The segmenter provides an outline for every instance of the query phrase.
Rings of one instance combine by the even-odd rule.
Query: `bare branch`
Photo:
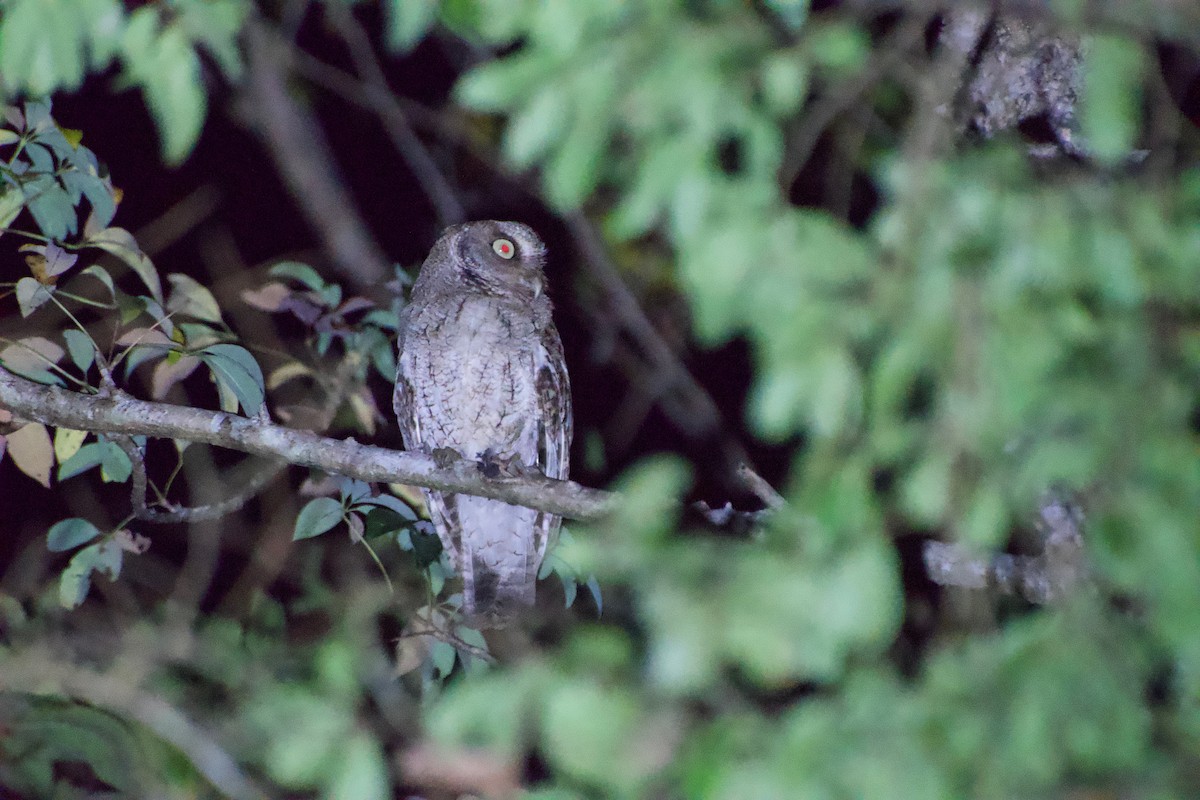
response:
[[[442,226],[447,226],[465,221],[465,213],[462,205],[422,142],[415,134],[389,88],[382,68],[374,53],[369,36],[354,17],[351,8],[332,3],[328,8],[335,26],[348,46],[356,70],[364,82],[368,91],[377,96],[391,99],[389,113],[380,113],[379,118],[393,144],[400,153],[433,205]]]
[[[742,484],[764,503],[771,510],[776,510],[785,506],[785,498],[777,491],[762,477],[746,463],[742,463],[737,468],[736,473]]]
[[[293,196],[310,223],[319,234],[338,271],[359,287],[372,286],[391,277],[391,264],[366,228],[338,174],[330,149],[319,126],[311,114],[305,113],[289,93],[287,85],[288,54],[259,20],[247,24],[245,36],[249,81],[244,111],[266,144]]]
[[[171,438],[214,445],[373,482],[398,482],[440,490],[488,497],[580,520],[596,519],[612,511],[617,498],[613,494],[574,483],[543,478],[485,478],[476,462],[465,459],[442,467],[430,456],[331,439],[234,414],[139,400],[119,390],[109,397],[90,397],[60,388],[34,383],[0,368],[0,407],[44,424],[105,433]]]
[[[456,796],[465,793],[497,798],[514,797],[521,788],[518,764],[510,758],[502,758],[484,751],[451,750],[428,743],[419,743],[400,752],[397,757],[401,772],[414,785],[448,792]]]
[[[958,544],[931,541],[926,543],[923,555],[928,574],[935,583],[972,589],[992,587],[1002,594],[1019,594],[1032,603],[1045,604],[1069,598],[1087,583],[1089,571],[1082,528],[1083,512],[1073,499],[1058,491],[1051,491],[1040,501],[1036,526],[1041,540],[1042,552],[1034,556],[1016,556],[1005,554],[980,557]]]

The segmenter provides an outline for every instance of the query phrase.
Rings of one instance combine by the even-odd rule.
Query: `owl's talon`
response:
[[[460,453],[454,449],[449,447],[440,447],[435,449],[431,452],[431,456],[438,467],[443,469],[448,468],[463,458]]]
[[[515,478],[526,477],[531,474],[530,469],[525,463],[520,453],[507,456],[501,456],[489,449],[480,454],[479,461],[479,467],[484,476],[490,479],[503,478]]]

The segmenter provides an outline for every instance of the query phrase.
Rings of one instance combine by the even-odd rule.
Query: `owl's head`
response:
[[[448,228],[434,246],[422,267],[416,290],[426,284],[430,288],[526,298],[532,300],[541,296],[544,288],[545,246],[531,228],[519,222],[486,220],[466,223]]]

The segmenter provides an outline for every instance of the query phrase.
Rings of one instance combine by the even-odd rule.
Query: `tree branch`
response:
[[[322,130],[312,114],[306,113],[289,93],[287,85],[287,51],[275,40],[263,21],[250,20],[244,34],[248,65],[245,98],[242,108],[252,128],[259,133],[298,206],[320,237],[338,272],[359,287],[372,286],[392,276],[391,264],[368,231],[338,173],[336,164]]]
[[[454,191],[421,141],[413,130],[398,104],[393,104],[393,113],[380,113],[379,118],[387,134],[432,203],[442,227],[463,222],[465,218],[465,211]],[[328,8],[333,24],[347,45],[356,70],[369,91],[387,97],[392,96],[382,67],[375,55],[370,38],[348,7],[332,4]]]
[[[92,397],[51,386],[40,385],[0,368],[0,406],[21,416],[48,425],[112,434],[125,434],[177,439],[214,445],[373,482],[398,482],[444,491],[488,497],[581,520],[596,519],[612,511],[617,498],[613,494],[574,483],[543,478],[485,478],[475,462],[466,458],[442,467],[429,455],[359,444],[352,440],[336,440],[258,420],[221,412],[139,400],[119,390],[110,397]]]

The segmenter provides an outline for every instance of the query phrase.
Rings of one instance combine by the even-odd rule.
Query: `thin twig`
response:
[[[770,509],[775,510],[781,508],[785,503],[783,496],[778,492],[747,463],[738,464],[736,473],[743,485],[757,497]]]
[[[390,263],[354,209],[352,198],[340,179],[327,141],[313,116],[301,109],[288,90],[286,79],[287,51],[262,21],[253,20],[246,25],[245,38],[248,67],[247,93],[244,111],[262,137],[292,195],[312,226],[319,234],[337,270],[359,288],[370,287],[388,279],[392,273]]]
[[[838,115],[848,110],[869,90],[875,86],[895,68],[921,39],[923,32],[922,20],[909,16],[886,36],[861,70],[843,80],[806,107],[795,128],[789,134],[779,173],[781,185],[786,188],[791,186],[810,157],[821,135]]]
[[[399,105],[395,103],[392,113],[378,115],[387,134],[432,203],[442,227],[462,222],[465,218],[464,210],[453,189],[446,180],[421,140],[417,137]],[[382,96],[395,97],[389,89],[386,77],[373,49],[369,36],[355,18],[350,8],[332,3],[328,8],[334,24],[347,45],[356,70],[369,90]]]

